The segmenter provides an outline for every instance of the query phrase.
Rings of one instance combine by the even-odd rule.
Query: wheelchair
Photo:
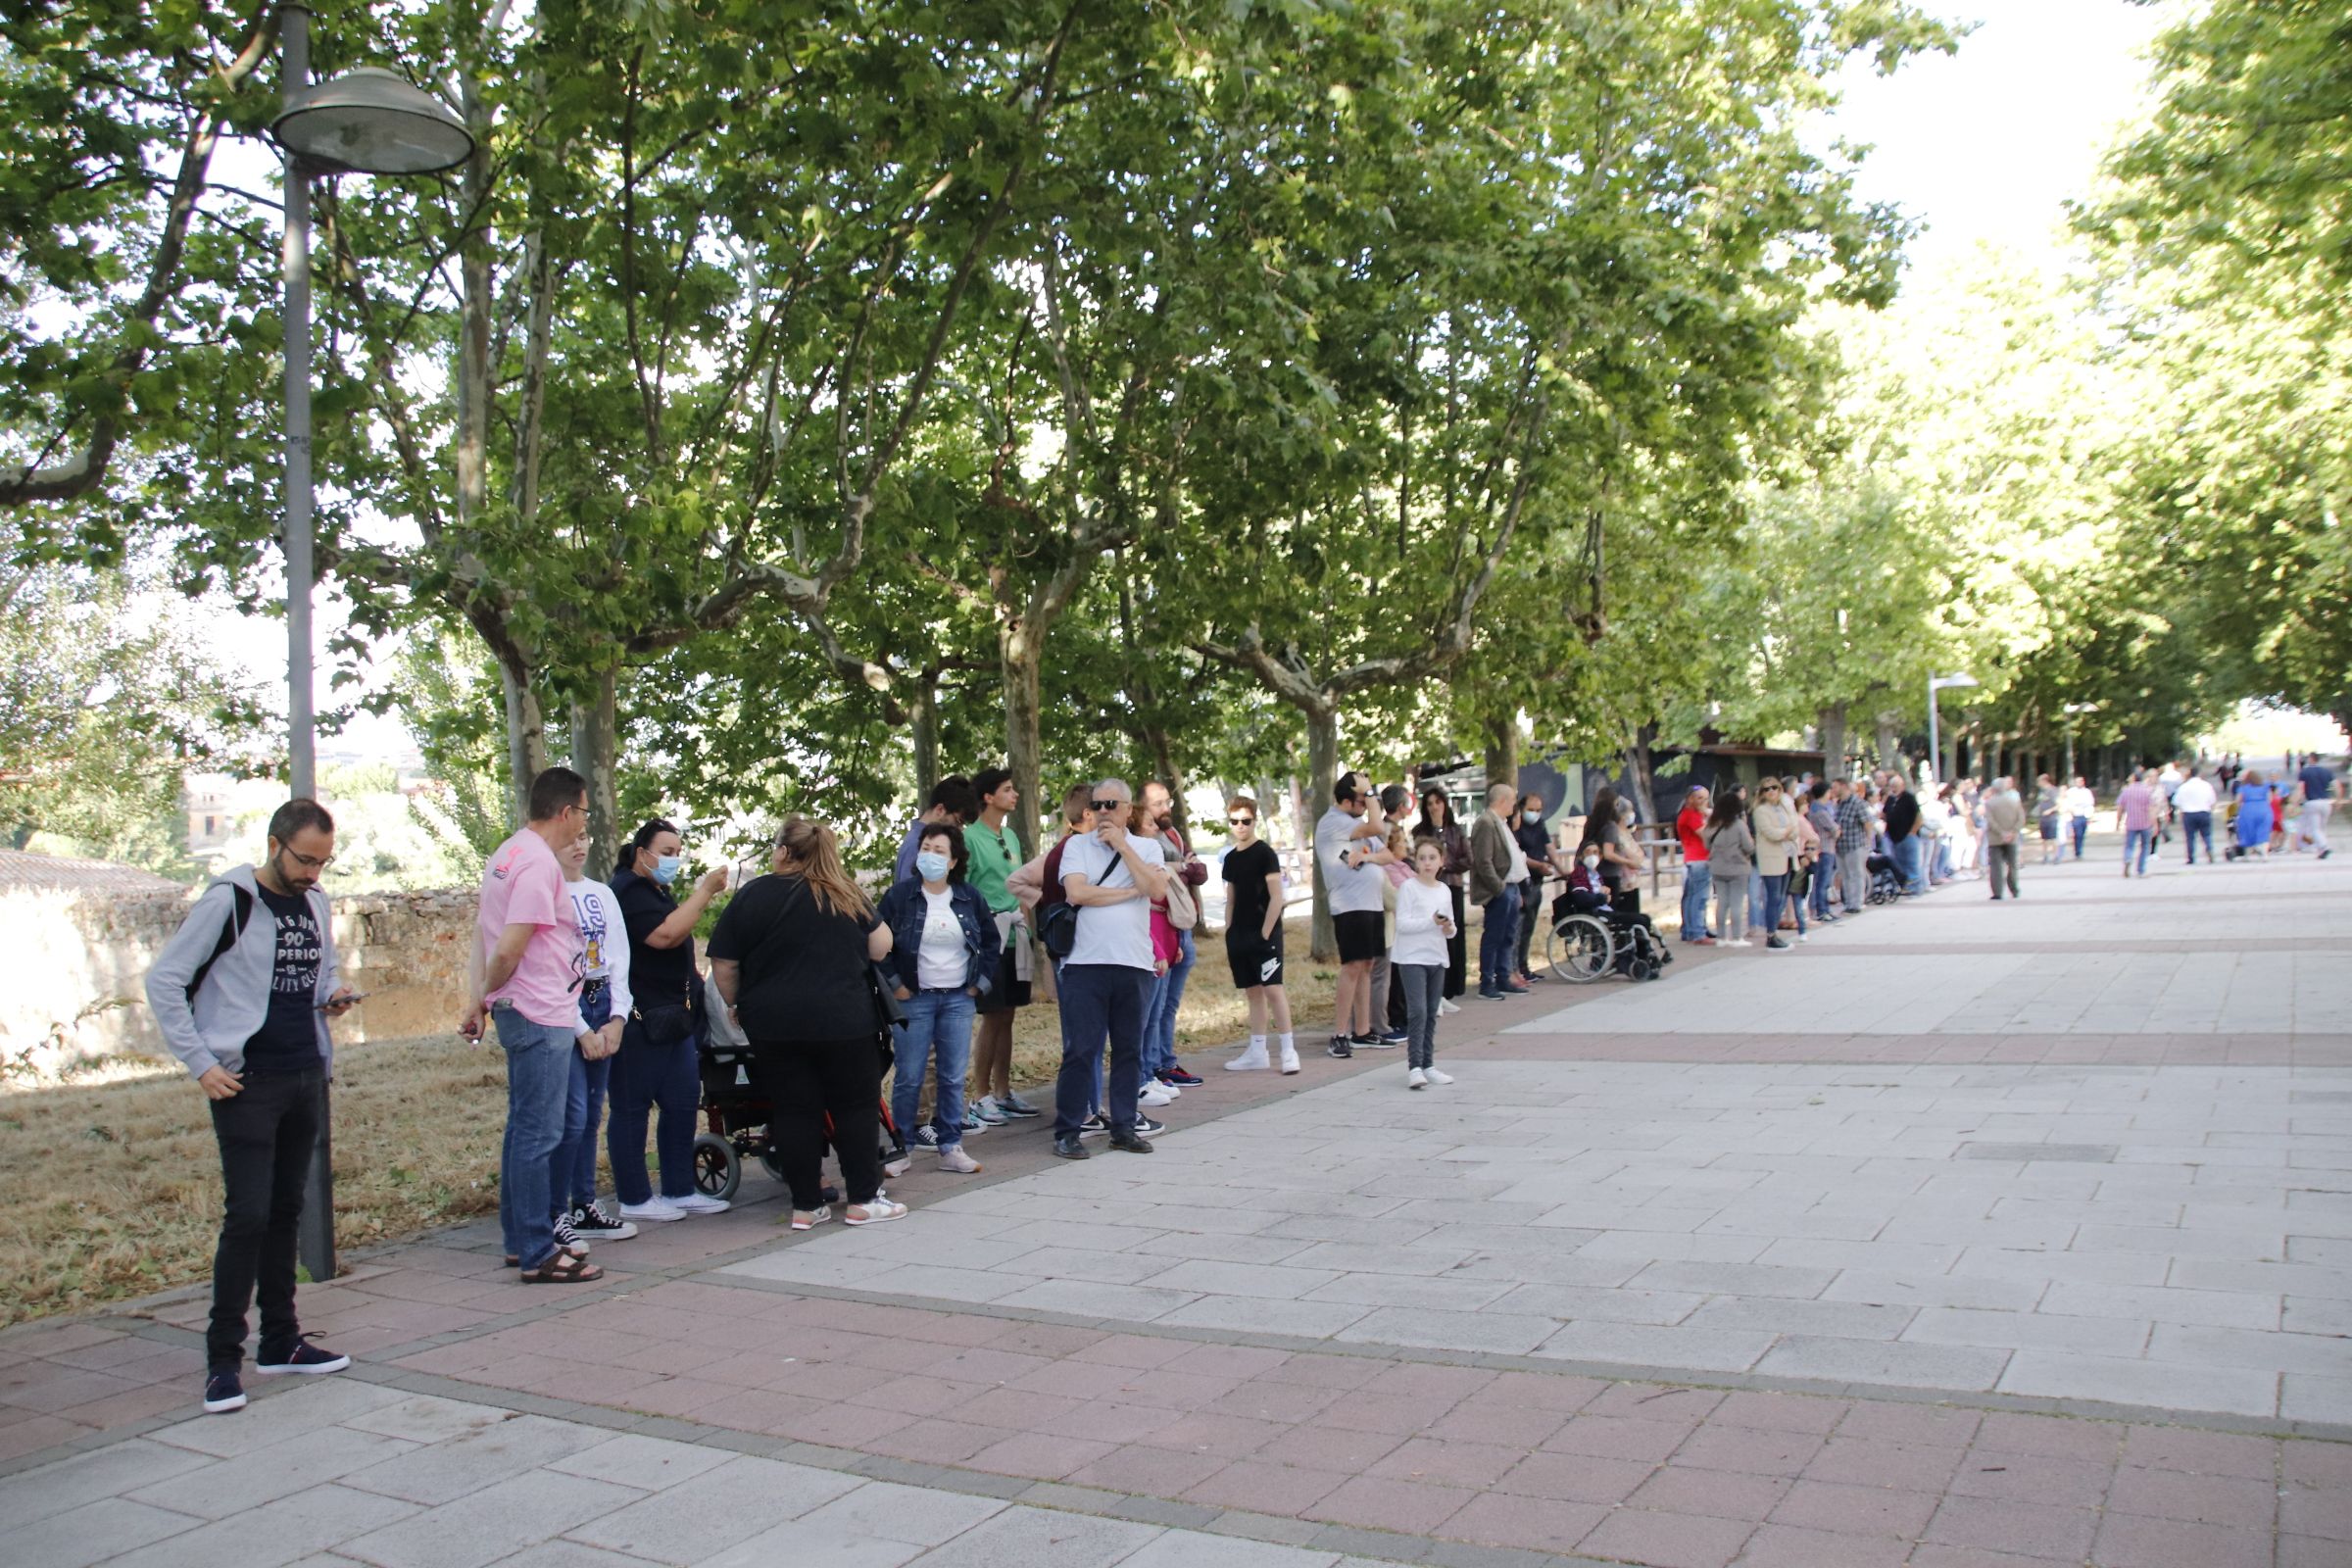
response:
[[[1552,903],[1553,919],[1546,941],[1546,965],[1555,978],[1575,984],[1592,983],[1613,972],[1635,981],[1658,980],[1673,956],[1648,915],[1616,909],[1600,895],[1570,891]]]

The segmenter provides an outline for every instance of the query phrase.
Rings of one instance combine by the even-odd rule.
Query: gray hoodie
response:
[[[195,1078],[217,1064],[235,1074],[243,1071],[245,1045],[267,1020],[276,945],[275,924],[261,898],[253,867],[239,865],[212,881],[145,976],[145,993],[169,1048]],[[315,888],[307,895],[323,941],[316,995],[321,1004],[335,992],[337,981],[329,904],[324,893]],[[187,984],[212,954],[235,912],[234,887],[252,896],[251,912],[240,939],[214,962],[190,1004]],[[322,1068],[331,1069],[331,1036],[322,1013],[316,1021]]]

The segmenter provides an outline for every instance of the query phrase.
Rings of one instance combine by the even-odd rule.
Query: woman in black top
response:
[[[1439,879],[1451,890],[1453,933],[1446,940],[1448,959],[1443,994],[1444,1002],[1450,1003],[1466,990],[1466,926],[1465,878],[1470,862],[1469,839],[1453,817],[1448,797],[1441,788],[1427,787],[1420,796],[1420,816],[1412,830],[1413,839],[1436,838],[1443,846],[1446,855]],[[1446,1012],[1456,1009],[1441,1006]]]
[[[831,1217],[820,1197],[821,1161],[829,1117],[848,1201],[844,1222],[859,1225],[904,1217],[907,1208],[879,1196],[880,1019],[869,966],[892,953],[892,934],[842,865],[836,836],[824,825],[798,816],[785,822],[777,837],[770,874],[743,887],[722,914],[708,947],[716,988],[753,1046],[754,1077],[770,1102],[772,1136],[793,1198],[792,1228],[803,1231]]]
[[[682,903],[671,894],[683,868],[682,840],[673,822],[650,818],[623,847],[611,885],[621,909],[629,940],[633,1004],[611,1078],[608,1146],[621,1220],[631,1223],[662,1222],[725,1209],[726,1202],[700,1195],[693,1185],[693,1151],[700,1110],[699,1043],[704,1019],[693,931],[712,898],[725,887],[727,868],[717,866],[693,883]],[[663,1191],[654,1192],[645,1158],[649,1119],[659,1108],[657,1143]],[[575,1229],[594,1237],[580,1222],[594,1214],[574,1216]]]

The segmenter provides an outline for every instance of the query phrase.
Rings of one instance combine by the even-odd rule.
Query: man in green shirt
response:
[[[991,767],[976,774],[972,784],[980,802],[980,815],[963,829],[970,858],[965,880],[982,896],[995,918],[1004,950],[995,986],[980,1000],[974,1042],[971,1115],[987,1126],[1040,1114],[1012,1093],[1010,1075],[1015,1010],[1030,1001],[1027,943],[1019,905],[1006,881],[1019,862],[1019,842],[1006,823],[1019,805],[1019,793],[1007,769]]]

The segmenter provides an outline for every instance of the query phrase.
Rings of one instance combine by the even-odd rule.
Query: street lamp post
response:
[[[270,133],[286,154],[284,229],[281,253],[285,413],[284,549],[287,580],[289,785],[295,798],[315,798],[317,788],[312,609],[314,555],[311,405],[311,186],[314,172],[426,173],[451,168],[470,155],[475,141],[460,118],[437,98],[388,72],[366,67],[314,85],[309,73],[309,8],[289,2],[278,9],[283,102]],[[299,1260],[315,1281],[330,1280],[335,1272],[330,1116],[324,1093],[298,1241]]]
[[[1936,783],[1942,783],[1948,773],[1940,748],[1937,696],[1940,689],[1975,688],[1981,684],[1974,676],[1966,673],[1931,677],[1928,683],[1928,701],[1930,725],[1931,757],[1936,771]]]

